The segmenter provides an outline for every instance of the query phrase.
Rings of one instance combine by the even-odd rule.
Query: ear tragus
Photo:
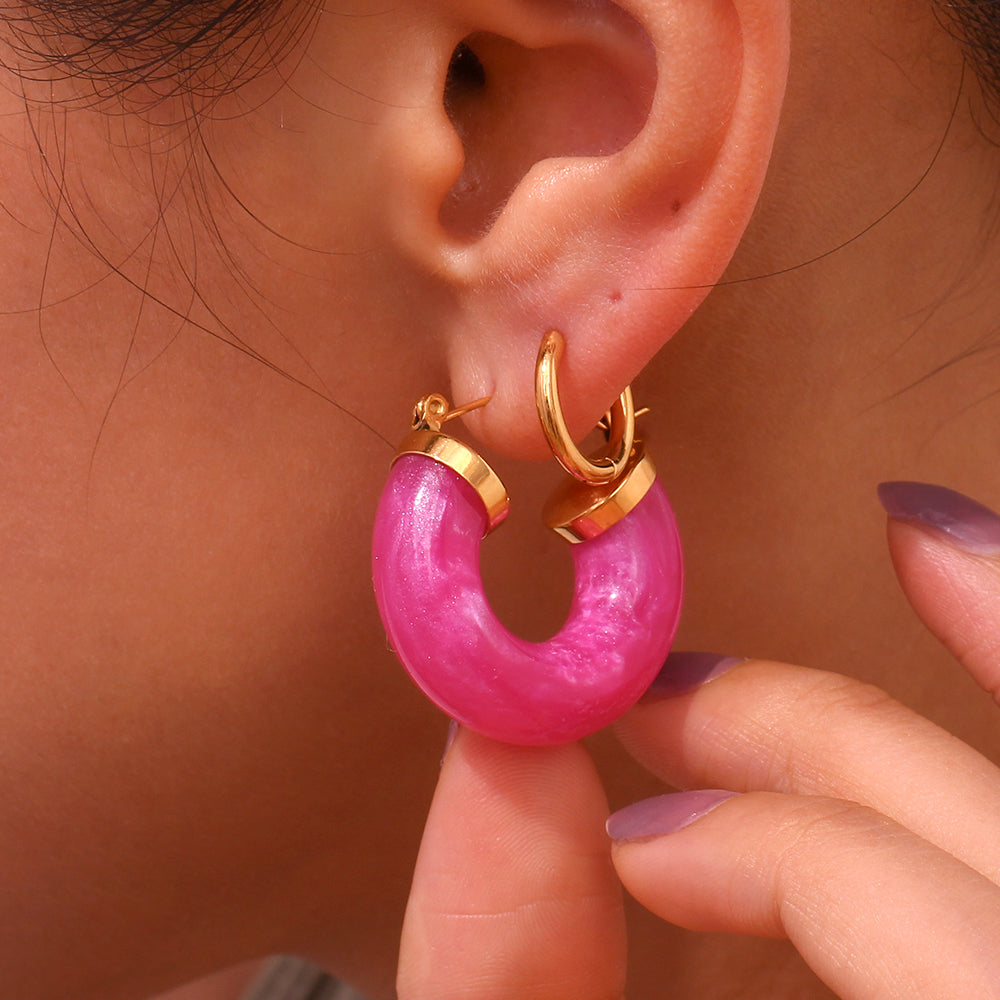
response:
[[[640,132],[648,114],[656,84],[655,56],[649,41],[638,25],[618,8],[606,8],[615,12],[612,25],[606,14],[589,37],[531,48],[494,33],[480,32],[469,36],[455,49],[444,93],[445,109],[464,147],[464,169],[441,206],[440,220],[445,232],[462,242],[484,236],[522,178],[537,161],[561,157],[595,157],[611,155],[624,147]]]

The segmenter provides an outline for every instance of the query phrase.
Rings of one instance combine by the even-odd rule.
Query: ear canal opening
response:
[[[634,23],[626,45],[586,41],[531,49],[492,33],[472,33],[453,52],[443,96],[445,110],[463,146],[465,156],[463,170],[441,205],[440,220],[445,230],[459,241],[471,242],[487,234],[522,178],[540,160],[568,157],[607,157],[621,150],[638,135],[647,120],[656,84],[655,55],[646,35]]]

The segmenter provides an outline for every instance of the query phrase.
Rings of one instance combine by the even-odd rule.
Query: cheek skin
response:
[[[402,908],[444,738],[445,722],[414,689],[388,651],[371,592],[368,538],[391,449],[349,413],[394,436],[407,418],[408,401],[441,382],[440,365],[416,321],[400,336],[400,303],[411,313],[420,291],[389,256],[319,253],[273,235],[222,199],[213,208],[214,233],[181,194],[165,211],[157,242],[144,241],[157,206],[140,168],[155,161],[109,149],[101,117],[82,111],[66,129],[79,229],[109,241],[97,249],[117,261],[123,244],[136,250],[118,280],[65,227],[52,232],[52,204],[40,197],[22,136],[5,135],[20,158],[4,181],[23,218],[0,218],[6,311],[58,300],[60,304],[6,322],[0,350],[5,382],[0,429],[6,481],[0,503],[0,632],[4,637],[0,849],[11,862],[0,919],[0,978],[15,995],[60,995],[62,970],[49,961],[56,951],[75,960],[81,998],[146,995],[219,966],[275,950],[302,953],[340,970],[374,997],[391,995]],[[313,156],[250,119],[211,137],[224,164],[243,148],[261,189],[274,189],[299,156]],[[365,247],[373,226],[356,209],[362,197],[352,175],[328,176],[322,212],[337,220],[341,245]],[[199,305],[166,248],[168,231],[198,268]],[[316,207],[308,185],[285,186],[287,210],[304,218]],[[145,282],[173,308],[142,307],[133,282]],[[145,955],[141,969],[121,969],[122,952]],[[253,202],[254,190],[240,192],[262,222],[267,204]],[[232,346],[235,338],[290,377]]]
[[[363,474],[339,480],[341,435],[357,436],[350,423],[321,402],[222,346],[180,345],[151,369],[141,389],[118,400],[87,474],[92,442],[77,433],[62,483],[48,482],[46,503],[18,513],[18,576],[3,598],[3,632],[22,655],[6,665],[2,706],[5,808],[0,843],[12,863],[0,964],[58,943],[88,952],[96,977],[109,948],[154,949],[156,940],[189,956],[192,973],[268,950],[296,950],[317,956],[356,976],[393,968],[397,924],[443,737],[443,723],[415,692],[387,651],[369,588],[367,530],[387,449],[377,441],[356,448]],[[376,997],[385,983],[368,981]],[[17,967],[4,980],[17,984]]]

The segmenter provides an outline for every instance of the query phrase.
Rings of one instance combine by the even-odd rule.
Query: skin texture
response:
[[[944,930],[971,922],[995,938],[994,774],[998,735],[991,704],[913,614],[894,580],[874,488],[884,478],[944,482],[996,507],[995,298],[995,145],[957,46],[922,3],[631,0],[624,8],[426,0],[392,8],[355,2],[319,17],[305,49],[196,120],[175,101],[110,116],[80,80],[0,87],[2,391],[0,395],[0,633],[3,639],[0,979],[18,997],[63,997],[68,967],[81,1000],[137,998],[272,951],[297,951],[329,965],[376,998],[393,995],[401,924],[447,728],[388,653],[370,593],[368,535],[391,450],[420,394],[442,389],[457,401],[495,395],[466,425],[496,460],[518,507],[486,562],[487,589],[504,619],[528,637],[545,637],[566,612],[566,556],[531,523],[552,473],[523,461],[545,453],[532,410],[530,369],[543,331],[558,326],[568,339],[562,390],[573,427],[582,434],[629,381],[652,411],[643,428],[682,525],[689,583],[679,645],[755,659],[693,694],[637,710],[620,732],[651,775],[607,734],[580,748],[513,753],[462,734],[449,752],[418,867],[402,949],[402,996],[524,996],[525,981],[560,984],[545,996],[621,995],[622,915],[602,823],[608,811],[676,784],[748,791],[674,837],[614,851],[626,886],[663,917],[699,929],[790,937],[830,985],[824,987],[786,941],[682,931],[629,907],[629,997],[769,997],[865,996],[866,960],[884,965],[883,996],[985,995],[974,978],[924,982],[921,961]],[[992,561],[956,554],[911,525],[892,528],[892,555],[917,610],[977,678],[988,674],[995,606],[964,599],[996,588]],[[816,905],[831,844],[844,853],[852,881],[927,863],[927,885],[893,882],[910,919],[876,948],[855,948],[874,900],[853,890],[838,910]],[[498,87],[443,103],[448,63],[461,39],[485,32],[484,65]],[[514,948],[485,975],[472,924],[434,917],[489,911]],[[511,832],[512,853],[496,857],[451,835],[471,823]],[[836,733],[880,751],[862,756],[815,746],[832,700],[843,716]],[[868,689],[774,661],[869,681],[976,749],[959,746]],[[629,104],[610,121],[577,102],[610,79]],[[461,197],[462,135],[488,181],[489,197]],[[779,885],[773,854],[799,823],[812,831]],[[564,86],[530,87],[523,73],[555,49]],[[553,157],[520,173],[531,158],[489,124],[514,116],[524,143]],[[834,977],[817,937],[856,957],[853,980]],[[426,970],[426,953],[469,933],[455,964]],[[445,864],[469,875],[442,900],[427,877]],[[729,878],[743,851],[761,877],[738,894]],[[780,744],[750,740],[762,719],[783,721]],[[584,952],[595,962],[579,980],[559,962]],[[902,728],[913,750],[890,758],[884,739]],[[817,906],[805,931],[775,910]],[[928,807],[941,759],[949,762],[947,789]],[[680,870],[703,873],[697,892],[677,892]],[[956,951],[958,976],[992,975]],[[816,754],[836,765],[801,778]],[[497,119],[497,91],[515,96]]]

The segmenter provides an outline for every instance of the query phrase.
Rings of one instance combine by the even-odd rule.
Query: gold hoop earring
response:
[[[635,411],[630,387],[626,387],[601,426],[608,438],[611,454],[589,459],[584,456],[571,439],[562,413],[557,381],[557,367],[565,348],[564,338],[556,331],[550,331],[543,339],[538,355],[535,384],[536,404],[542,428],[555,458],[573,478],[564,482],[549,499],[543,511],[543,523],[573,544],[592,540],[625,518],[643,499],[656,481],[656,469],[642,442],[635,438]]]
[[[683,579],[682,554],[674,515],[642,445],[634,439],[634,412],[624,393],[620,402],[622,425],[611,419],[612,458],[583,459],[582,466],[600,469],[601,483],[570,479],[562,502],[570,520],[556,530],[579,545],[574,545],[575,593],[568,619],[556,636],[541,644],[511,634],[496,618],[485,595],[479,569],[479,544],[506,501],[506,491],[475,451],[445,434],[441,426],[452,416],[485,403],[481,400],[452,412],[443,397],[428,396],[419,404],[413,431],[405,440],[380,501],[373,541],[373,577],[378,606],[391,645],[414,680],[437,705],[464,725],[504,742],[539,745],[576,740],[614,721],[642,695],[661,668],[679,619]],[[547,396],[539,411],[557,415],[560,452],[576,453],[562,419],[553,371],[535,377]],[[561,353],[559,334],[548,335],[538,362],[555,366]],[[620,471],[605,478],[617,461]]]
[[[536,362],[535,394],[536,404],[543,431],[555,458],[570,475],[585,484],[598,485],[610,482],[621,477],[632,455],[635,429],[635,413],[631,387],[626,387],[608,416],[608,436],[612,454],[593,460],[585,457],[572,440],[563,415],[558,386],[558,367],[565,350],[565,341],[559,331],[548,331],[543,339]]]

